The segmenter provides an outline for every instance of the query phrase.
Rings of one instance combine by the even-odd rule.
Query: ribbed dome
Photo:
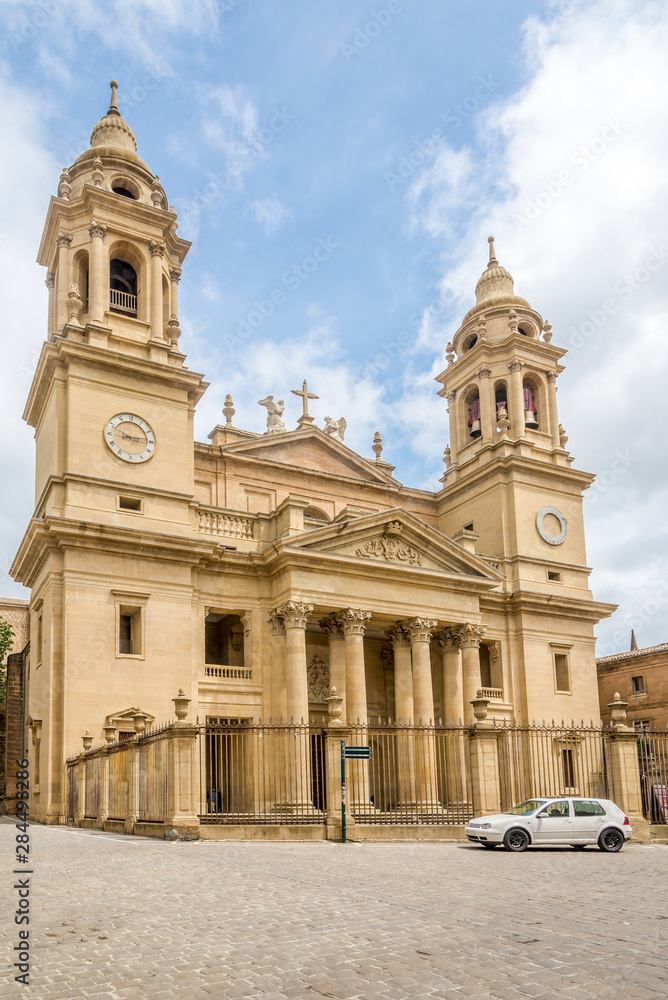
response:
[[[488,266],[481,276],[475,288],[477,305],[496,299],[502,299],[514,297],[514,282],[512,276],[504,267],[500,266],[495,255],[493,237],[489,237],[490,255]]]
[[[136,154],[137,146],[135,137],[129,126],[122,117],[118,108],[116,91],[118,86],[117,81],[111,80],[112,95],[110,107],[106,115],[97,123],[91,135],[91,148],[104,146]]]

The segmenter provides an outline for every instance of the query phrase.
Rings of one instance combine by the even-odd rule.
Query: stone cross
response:
[[[308,413],[308,399],[319,399],[317,395],[308,392],[308,386],[305,379],[303,382],[302,390],[291,390],[292,393],[302,397],[303,405],[303,414],[298,420],[298,424],[301,426],[308,426],[313,425],[314,421],[313,417]]]

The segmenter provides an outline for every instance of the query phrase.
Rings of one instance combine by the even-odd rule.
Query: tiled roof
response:
[[[655,646],[614,654],[598,658],[596,659],[597,664],[607,664],[658,652],[668,652],[668,643],[663,643]]]

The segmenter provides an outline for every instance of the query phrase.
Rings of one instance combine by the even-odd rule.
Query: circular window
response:
[[[567,533],[567,524],[565,519],[559,510],[551,506],[545,506],[538,512],[536,520],[537,529],[543,540],[552,545],[559,545],[565,540]]]

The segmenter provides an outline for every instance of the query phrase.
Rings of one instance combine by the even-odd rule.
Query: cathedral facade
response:
[[[63,175],[51,201],[37,260],[47,269],[48,332],[24,412],[36,438],[35,507],[11,574],[31,590],[31,638],[27,701],[35,819],[56,823],[64,818],[65,759],[81,749],[81,737],[130,736],[138,714],[149,724],[169,718],[175,693],[182,687],[198,720],[324,720],[332,686],[343,699],[343,717],[352,720],[469,720],[476,697],[487,699],[489,715],[505,721],[600,718],[593,626],[614,608],[595,602],[588,587],[581,496],[594,477],[573,468],[558,414],[556,385],[565,351],[552,343],[551,327],[515,289],[511,275],[497,261],[493,242],[470,309],[446,350],[447,367],[437,379],[450,427],[441,488],[433,492],[407,487],[395,478],[376,434],[374,459],[358,455],[344,444],[345,423],[331,419],[321,430],[309,414],[309,386],[294,390],[304,410],[294,430],[284,426],[281,399],[264,398],[268,428],[262,434],[235,427],[232,399],[205,444],[194,440],[193,418],[207,383],[188,367],[180,343],[178,284],[190,244],[177,235],[177,219],[158,178],[138,155],[134,134],[119,112],[113,83],[111,108],[93,130],[90,146]]]

